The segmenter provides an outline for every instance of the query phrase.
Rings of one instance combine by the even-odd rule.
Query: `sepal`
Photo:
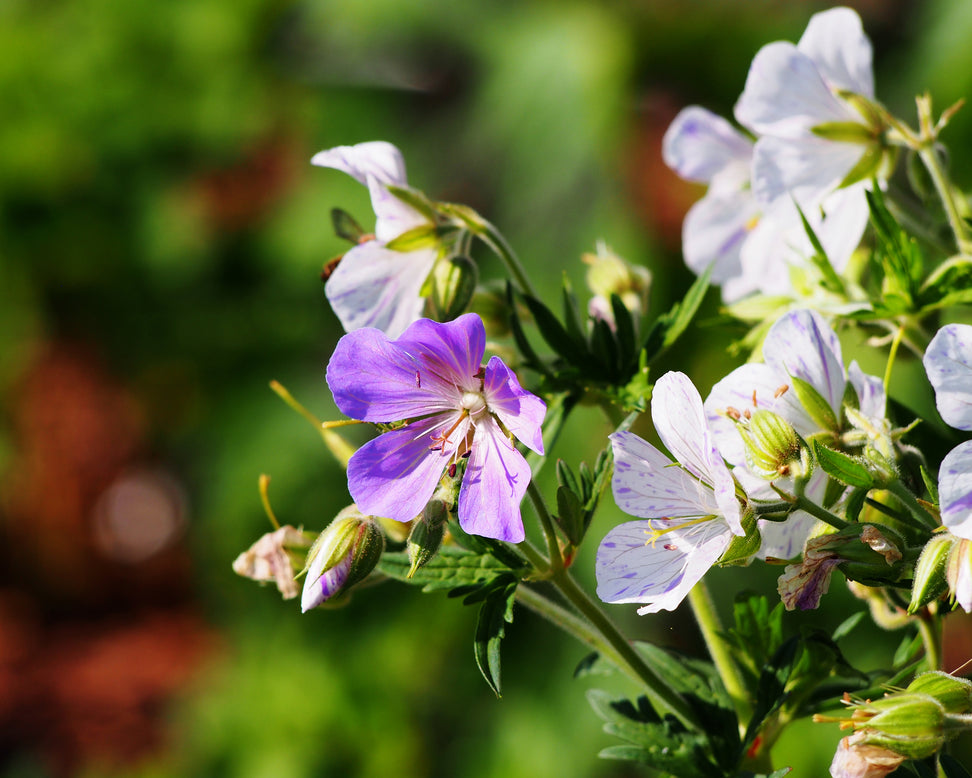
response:
[[[908,609],[909,614],[913,614],[925,606],[941,597],[949,588],[946,574],[948,558],[954,539],[947,534],[935,534],[924,547],[916,563],[910,603]]]

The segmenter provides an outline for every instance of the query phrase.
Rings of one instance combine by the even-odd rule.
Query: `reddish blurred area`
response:
[[[216,646],[216,637],[193,606],[191,561],[182,540],[188,501],[176,477],[151,459],[144,414],[134,394],[113,377],[90,349],[66,341],[46,345],[12,390],[8,407],[16,451],[3,483],[2,572],[0,576],[0,764],[12,756],[29,752],[56,775],[71,775],[85,765],[126,763],[146,756],[162,742],[165,702],[187,683]]]

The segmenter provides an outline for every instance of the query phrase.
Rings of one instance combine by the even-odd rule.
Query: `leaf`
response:
[[[522,299],[533,317],[538,330],[545,341],[555,352],[571,364],[577,364],[578,357],[587,355],[586,342],[574,340],[552,312],[538,299],[526,294],[521,294]]]
[[[617,294],[612,294],[610,300],[616,328],[615,334],[619,352],[620,361],[619,368],[622,375],[627,376],[636,362],[638,351],[636,340],[634,320],[631,313]]]
[[[743,742],[743,748],[748,749],[755,739],[764,721],[779,709],[786,700],[786,693],[785,689],[797,660],[800,643],[799,638],[793,637],[788,640],[777,650],[761,672],[756,691],[756,699],[752,716],[748,724]]]
[[[763,668],[783,643],[782,626],[783,606],[778,601],[771,612],[767,596],[752,592],[742,592],[736,596],[733,608],[734,626],[721,637],[737,649],[734,656],[749,673],[754,686]]]
[[[349,213],[339,208],[333,208],[331,211],[331,217],[332,225],[336,235],[356,245],[360,242],[365,233],[363,229]]]
[[[939,308],[972,302],[972,260],[962,257],[953,257],[942,264],[930,274],[918,292],[918,299],[922,314]]]
[[[814,254],[810,258],[821,273],[824,288],[842,295],[846,295],[846,290],[843,282],[835,270],[823,246],[799,205],[794,201],[806,234],[814,250]]]
[[[582,343],[586,341],[581,315],[578,308],[576,296],[573,293],[568,277],[565,272],[563,278],[562,297],[564,316],[564,321],[566,330],[571,339]]]
[[[585,515],[584,507],[576,493],[565,486],[559,486],[556,493],[557,503],[557,512],[556,519],[568,540],[575,546],[579,545],[583,528]]]
[[[942,752],[939,756],[940,765],[946,778],[972,778],[972,776],[964,766],[953,757]]]
[[[480,586],[491,583],[501,576],[519,572],[490,554],[478,554],[464,550],[452,548],[442,548],[437,556],[416,571],[410,580],[407,575],[411,565],[406,552],[385,552],[376,569],[391,578],[415,585],[420,585],[425,592],[471,586]]]
[[[865,611],[859,611],[846,619],[833,631],[832,638],[835,642],[845,637],[852,632],[863,619],[865,615]]]
[[[500,646],[505,633],[505,624],[513,622],[513,608],[518,581],[512,580],[495,587],[484,600],[480,610],[475,634],[474,651],[477,664],[483,676],[497,697],[501,697],[501,669]]]
[[[593,358],[600,367],[597,379],[613,383],[620,377],[618,344],[609,324],[601,319],[591,319],[592,328],[590,350]]]
[[[858,459],[826,447],[817,441],[813,441],[813,452],[816,460],[822,469],[833,478],[846,485],[864,489],[874,488],[876,482],[869,469]]]
[[[917,286],[923,274],[923,259],[919,248],[913,238],[903,231],[885,205],[879,186],[866,192],[872,222],[877,236],[877,249],[875,256],[881,263],[884,273],[882,301],[885,307],[896,312],[912,311],[917,295]]]
[[[686,329],[699,309],[709,287],[709,279],[711,275],[711,266],[695,280],[681,301],[674,304],[670,310],[655,320],[642,341],[642,348],[646,353],[646,363],[651,362],[664,350],[670,347]]]
[[[553,376],[550,371],[533,349],[523,330],[522,325],[517,307],[512,284],[508,281],[506,287],[508,306],[510,313],[509,323],[514,340],[525,364],[549,376]]]

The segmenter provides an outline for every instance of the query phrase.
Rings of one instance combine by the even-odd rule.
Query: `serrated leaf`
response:
[[[500,652],[501,642],[505,634],[505,624],[513,622],[513,608],[518,581],[514,580],[493,589],[484,600],[479,614],[474,641],[474,652],[477,664],[483,676],[497,697],[501,697],[501,661]]]
[[[864,489],[869,489],[874,487],[876,483],[875,479],[868,468],[858,459],[826,447],[817,441],[813,441],[813,453],[818,464],[829,476],[848,486]]]
[[[523,329],[516,303],[512,284],[507,282],[506,289],[508,308],[510,312],[509,322],[512,335],[525,364],[543,373],[548,376],[552,376],[551,372],[537,354],[527,338]]]
[[[513,568],[489,554],[479,554],[464,550],[452,548],[442,548],[439,553],[425,565],[417,570],[411,578],[406,577],[411,566],[406,552],[385,552],[376,568],[382,573],[391,578],[415,585],[420,585],[425,592],[468,586],[481,586],[492,582],[502,575],[517,574],[522,571]]]
[[[779,648],[782,644],[782,622],[783,608],[782,603],[777,602],[771,611],[767,596],[750,592],[744,592],[737,595],[733,607],[734,627],[725,633],[725,639],[737,649],[736,656],[744,669],[748,670],[754,682],[758,679],[763,667]]]
[[[599,676],[615,675],[617,671],[617,667],[612,662],[605,660],[601,654],[595,651],[585,656],[576,666],[572,677],[576,679],[594,675]]]

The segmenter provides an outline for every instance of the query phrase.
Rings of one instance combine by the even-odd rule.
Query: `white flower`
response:
[[[950,324],[940,329],[927,348],[923,361],[926,373],[935,391],[936,405],[944,421],[953,427],[964,430],[972,430],[972,325]]]
[[[376,327],[393,338],[401,334],[407,326],[421,317],[424,301],[420,292],[438,257],[438,247],[425,247],[410,251],[398,251],[387,248],[388,243],[410,230],[428,224],[427,217],[392,194],[387,186],[407,187],[405,167],[400,151],[389,142],[376,141],[349,146],[340,146],[317,153],[311,160],[312,164],[344,171],[368,187],[376,217],[375,240],[368,240],[352,248],[344,255],[325,285],[325,294],[347,332],[364,327]]]

